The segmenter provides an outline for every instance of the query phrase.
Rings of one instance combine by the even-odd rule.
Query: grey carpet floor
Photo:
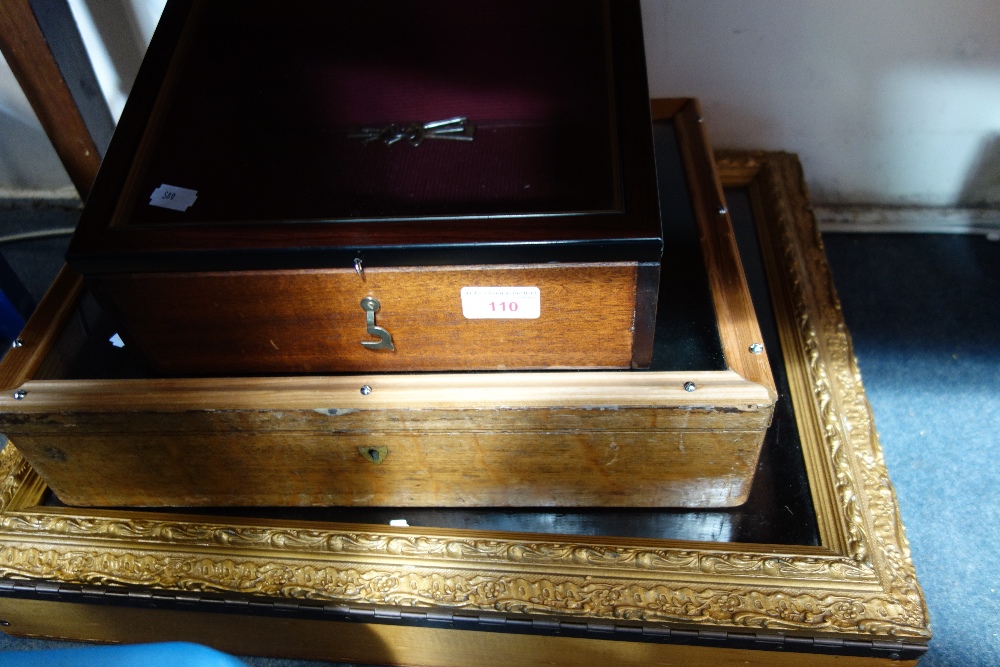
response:
[[[827,235],[824,240],[900,506],[919,579],[927,596],[934,636],[930,649],[920,662],[922,667],[970,667],[1000,665],[1000,510],[1000,345],[1000,243],[973,236],[915,235]],[[29,211],[0,206],[0,237],[28,224],[34,229],[65,226],[75,215],[71,205]],[[0,249],[16,272],[43,273],[57,269],[46,258],[52,251],[14,242]],[[65,643],[0,636],[0,664],[13,661],[14,651],[66,647]],[[331,663],[243,657],[250,667],[301,667]],[[39,293],[46,280],[28,278],[29,291]]]
[[[825,245],[883,447],[890,476],[894,484],[918,576],[928,602],[934,637],[920,667],[983,667],[1000,665],[1000,467],[996,464],[1000,451],[1000,244],[977,236],[910,235],[827,235]]]

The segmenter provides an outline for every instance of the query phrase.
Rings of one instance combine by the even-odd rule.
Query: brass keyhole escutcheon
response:
[[[362,457],[374,464],[379,465],[384,461],[388,454],[388,450],[387,446],[358,446],[358,450]]]
[[[380,304],[378,300],[370,297],[366,297],[361,300],[360,305],[366,314],[366,321],[368,333],[379,338],[379,341],[362,341],[361,345],[367,349],[372,350],[394,350],[394,346],[391,335],[386,329],[376,325],[375,317],[375,313],[380,310]]]

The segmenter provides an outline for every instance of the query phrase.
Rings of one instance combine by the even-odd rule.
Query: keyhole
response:
[[[357,448],[360,455],[373,464],[380,465],[384,462],[388,455],[388,448],[385,446],[358,446]]]

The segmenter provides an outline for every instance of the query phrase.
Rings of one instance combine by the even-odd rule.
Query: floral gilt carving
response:
[[[12,446],[0,452],[0,575],[7,578],[230,596],[251,596],[339,605],[366,605],[514,615],[530,615],[723,630],[822,633],[848,638],[928,639],[927,615],[847,332],[812,217],[797,159],[786,154],[745,153],[720,156],[718,170],[753,189],[765,206],[777,276],[771,276],[790,312],[781,313],[802,379],[795,410],[809,410],[819,428],[809,453],[817,511],[824,523],[823,548],[615,540],[523,538],[516,534],[382,529],[281,523],[256,525],[177,514],[152,515],[118,511],[91,512],[50,508],[9,509],[13,498],[34,476]]]

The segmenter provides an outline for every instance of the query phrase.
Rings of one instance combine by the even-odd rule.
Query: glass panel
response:
[[[605,3],[596,0],[430,1],[287,2],[279,12],[260,2],[214,0],[206,4],[177,74],[131,209],[123,224],[348,219],[523,214],[613,210],[617,201],[609,34]],[[161,184],[198,192],[194,205],[183,210],[150,206],[148,198]],[[422,130],[423,125],[455,118],[468,120]]]
[[[492,508],[460,509],[418,508],[183,508],[187,514],[388,525],[391,519],[406,519],[411,526],[542,533],[750,543],[818,545],[819,539],[802,452],[762,263],[756,244],[753,213],[746,190],[734,189],[725,192],[765,343],[770,355],[779,397],[771,427],[767,433],[748,502],[738,508],[706,510],[569,508],[559,510]],[[129,356],[128,347],[119,349],[106,342],[113,326],[90,299],[66,328],[52,356],[63,373],[70,358],[75,377],[144,377],[147,373]],[[665,328],[680,337],[677,349],[661,351],[657,370],[719,369],[716,357],[701,354],[718,346],[718,336],[699,315],[705,304],[689,310],[675,310],[666,314],[662,299],[660,315],[676,321]],[[676,306],[709,298],[703,264],[689,260],[701,256],[693,234],[682,226],[695,224],[684,210],[671,216],[678,235],[673,255],[689,257],[684,266],[701,268],[701,274],[685,272],[685,282],[676,292],[690,287],[702,295],[697,299],[679,299]],[[60,506],[58,499],[49,494],[46,504]],[[686,237],[694,239],[695,246],[680,240]],[[659,132],[657,140],[661,147],[665,135]],[[53,377],[43,370],[38,377]],[[679,194],[686,192],[683,187],[673,189]]]

